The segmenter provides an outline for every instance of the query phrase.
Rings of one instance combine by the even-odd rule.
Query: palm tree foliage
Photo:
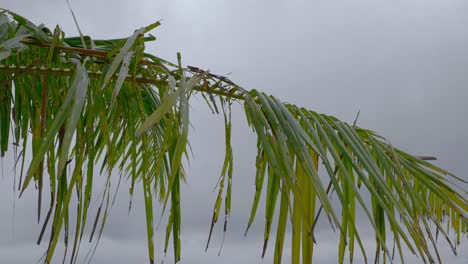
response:
[[[312,263],[315,225],[319,217],[326,217],[341,239],[338,248],[339,262],[352,261],[355,250],[359,250],[367,262],[369,251],[363,245],[356,223],[356,211],[363,211],[375,234],[376,246],[375,262],[394,261],[395,248],[403,264],[403,250],[409,250],[426,262],[441,262],[435,242],[440,233],[456,253],[456,244],[467,231],[467,200],[466,181],[427,162],[424,158],[413,156],[394,147],[384,138],[369,130],[343,122],[333,117],[283,102],[276,98],[256,90],[247,91],[226,78],[191,66],[183,67],[179,54],[177,65],[145,52],[145,44],[155,38],[147,32],[157,27],[159,22],[137,30],[128,38],[108,40],[95,40],[87,36],[67,37],[58,26],[53,30],[35,24],[15,13],[3,9],[0,15],[0,148],[2,157],[13,146],[20,171],[17,187],[21,194],[33,185],[37,186],[38,220],[43,225],[37,242],[41,243],[47,230],[50,235],[44,261],[48,263],[52,260],[60,234],[65,237],[64,261],[76,262],[84,232],[90,232],[89,241],[97,244],[101,236],[112,201],[110,186],[125,175],[130,185],[130,198],[136,188],[142,188],[145,202],[149,262],[154,263],[153,202],[158,201],[168,210],[165,251],[172,235],[174,254],[177,262],[181,256],[180,233],[181,222],[180,201],[180,186],[186,176],[183,167],[189,148],[188,137],[190,117],[189,100],[196,94],[201,95],[213,112],[224,114],[226,151],[213,212],[210,235],[224,208],[225,229],[231,206],[233,167],[233,154],[231,144],[231,103],[242,104],[249,124],[257,136],[255,188],[248,226],[254,222],[262,191],[266,193],[265,210],[264,255],[273,229],[277,229],[274,256],[275,263],[281,262],[288,220],[292,225],[292,263]],[[93,182],[97,173],[107,175],[105,191],[93,200]],[[45,183],[50,191],[50,205],[42,205]],[[91,215],[89,208],[92,201],[98,201],[98,210]],[[275,212],[279,214],[278,225],[272,226]],[[332,192],[340,206],[331,203]],[[70,217],[76,217],[74,226],[70,225]],[[47,215],[41,215],[42,207],[47,208]],[[77,200],[75,209],[71,208],[73,198]],[[32,161],[26,159],[26,153],[31,153]]]

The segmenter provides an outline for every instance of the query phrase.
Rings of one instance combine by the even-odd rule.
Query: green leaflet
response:
[[[124,62],[119,73],[119,78],[114,89],[114,97],[117,96],[123,82],[124,81],[120,79],[125,77],[128,71],[128,64],[133,54],[130,50],[138,37],[144,32],[145,28],[141,28],[136,30],[132,36],[128,38],[122,48],[118,49],[118,53],[111,63],[104,77],[102,85],[102,90],[106,87],[110,80],[117,70],[118,66],[124,61]]]
[[[152,264],[154,263],[154,239],[153,228],[152,197],[149,185],[148,179],[143,179],[144,196],[145,206],[146,223],[147,227],[147,232],[148,250],[149,262]]]
[[[267,247],[271,229],[277,198],[279,190],[280,182],[279,176],[269,167],[268,170],[268,181],[267,188],[266,203],[265,222],[264,241],[262,253],[262,259],[266,252]]]
[[[258,140],[257,147],[258,153],[257,151],[256,164],[255,189],[255,193],[252,205],[250,216],[247,227],[245,231],[244,236],[246,236],[249,229],[253,222],[254,221],[263,187],[264,178],[267,166],[267,162],[265,158],[265,155],[260,143],[260,140]]]
[[[231,206],[232,185],[233,165],[233,153],[231,143],[231,102],[225,102],[221,100],[223,112],[225,129],[225,157],[223,165],[221,172],[221,176],[219,180],[219,188],[217,197],[214,206],[212,219],[209,234],[205,251],[208,249],[213,229],[218,220],[221,209],[222,196],[225,184],[227,180],[227,188],[224,200],[225,210],[224,234],[223,239],[224,243],[225,234],[227,230],[227,219],[230,214]]]
[[[119,72],[117,80],[114,87],[113,96],[110,109],[111,108],[112,109],[115,102],[116,98],[118,95],[129,70],[130,62],[134,54],[133,52],[127,52],[124,56],[122,60],[122,64]]]
[[[302,259],[304,264],[312,263],[313,252],[314,248],[314,236],[312,228],[312,225],[315,213],[316,201],[317,193],[316,195],[315,189],[312,184],[308,179],[303,168],[305,166],[301,163],[297,162],[296,168],[298,179],[300,179],[302,190],[302,197],[297,198],[299,202],[298,207],[301,208],[300,202],[303,201],[302,218]],[[314,162],[317,169],[318,162],[318,156],[315,155]]]
[[[169,242],[170,236],[172,230],[173,224],[173,216],[172,211],[169,217],[166,229],[165,239],[164,248],[164,253],[166,254]]]
[[[139,137],[151,128],[160,121],[164,114],[170,111],[176,102],[182,89],[175,90],[176,84],[174,79],[171,75],[169,78],[169,86],[167,90],[162,103],[151,116],[146,119],[142,125],[138,128],[137,132],[137,137]]]
[[[306,216],[303,209],[303,204],[301,201],[303,198],[298,195],[295,195],[293,201],[292,226],[292,234],[291,257],[291,264],[299,264],[301,257],[301,242],[303,223],[302,218]],[[305,187],[302,170],[300,163],[296,159],[296,182],[300,187],[302,191]],[[304,226],[305,229],[308,226]]]
[[[77,88],[73,104],[71,110],[70,114],[67,118],[67,122],[65,127],[65,131],[63,139],[63,144],[61,147],[59,156],[58,169],[57,168],[58,177],[60,177],[63,171],[68,160],[68,156],[71,143],[72,137],[75,132],[76,126],[80,117],[84,104],[89,82],[87,73],[84,67],[80,65],[76,70],[78,75],[75,78],[75,80],[71,87],[76,86]]]
[[[2,103],[0,106],[0,117],[1,121],[0,126],[0,156],[3,158],[8,148],[9,135],[10,131],[10,120],[12,100],[11,93],[9,89],[10,85],[6,85],[5,87],[0,89],[0,100]],[[0,83],[4,80],[0,75]]]
[[[29,30],[34,36],[38,41],[47,43],[50,42],[50,38],[46,35],[46,33],[41,30],[41,28],[33,24],[32,22],[25,18],[11,11],[0,8],[0,10],[8,11],[6,12],[11,15],[15,21],[16,21],[22,26]]]
[[[282,185],[281,196],[281,201],[279,214],[279,218],[277,230],[276,242],[275,246],[274,263],[277,264],[281,263],[284,243],[286,228],[287,218],[288,214],[289,198],[289,192],[286,186]]]
[[[173,228],[172,226],[174,252],[175,260],[176,262],[180,260],[181,248],[180,234],[181,222],[180,199],[180,172],[178,172],[175,179],[174,183],[172,187],[171,198],[171,214],[172,222]]]
[[[0,43],[0,61],[1,61],[7,58],[12,54],[14,48],[15,49],[25,47],[21,42],[24,39],[32,35],[33,34],[21,34],[23,35],[16,36],[2,43]]]
[[[41,161],[42,161],[45,154],[50,148],[60,128],[67,118],[66,131],[65,145],[60,148],[59,164],[57,172],[59,177],[63,169],[68,158],[68,152],[71,142],[71,138],[83,105],[88,83],[88,77],[85,69],[83,65],[78,65],[75,71],[75,77],[62,106],[55,118],[52,126],[48,129],[43,141],[32,160],[22,187],[20,195],[22,194],[28,185],[33,175],[38,168]]]

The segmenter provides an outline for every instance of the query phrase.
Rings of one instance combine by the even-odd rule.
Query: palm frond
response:
[[[43,223],[38,240],[40,244],[47,227],[51,233],[45,261],[51,263],[62,230],[66,238],[64,260],[69,249],[67,241],[72,241],[70,263],[76,262],[86,226],[90,231],[90,241],[99,242],[111,206],[110,183],[121,180],[117,176],[123,174],[129,178],[131,198],[138,183],[143,188],[146,216],[149,263],[155,263],[153,201],[159,201],[165,207],[171,201],[164,251],[172,233],[175,261],[181,260],[181,239],[180,184],[186,177],[182,162],[187,153],[190,116],[189,100],[195,94],[201,94],[213,113],[219,113],[219,105],[224,115],[226,151],[214,207],[207,249],[213,228],[219,218],[223,199],[225,211],[224,232],[230,215],[234,158],[231,143],[231,103],[243,104],[248,123],[257,135],[257,149],[255,187],[251,212],[246,232],[255,219],[262,191],[266,193],[263,255],[268,248],[275,212],[279,213],[274,254],[274,263],[281,263],[288,219],[292,224],[292,263],[312,263],[317,218],[326,217],[341,239],[337,248],[339,263],[345,262],[346,249],[352,263],[356,242],[367,263],[369,251],[363,245],[356,221],[357,210],[362,210],[374,232],[376,241],[375,262],[395,261],[389,241],[393,237],[403,263],[403,245],[426,262],[441,262],[430,224],[434,222],[436,234],[441,233],[456,253],[448,232],[455,231],[455,243],[460,243],[461,235],[468,231],[467,181],[429,163],[434,158],[413,156],[396,148],[384,138],[371,131],[307,109],[283,102],[274,97],[255,90],[248,91],[224,77],[191,66],[183,67],[180,60],[175,64],[145,52],[145,43],[154,39],[148,32],[158,26],[159,22],[137,30],[127,38],[108,40],[95,40],[88,36],[68,37],[57,27],[53,32],[43,26],[37,26],[25,18],[4,9],[0,15],[0,155],[4,156],[12,143],[20,147],[21,171],[17,187],[23,194],[34,181],[38,186],[38,219]],[[93,219],[89,210],[93,194],[93,179],[98,170],[107,180]],[[40,218],[43,183],[48,182],[51,192],[50,204],[45,219]],[[69,215],[73,192],[78,196],[75,232],[70,234]],[[338,198],[339,208],[331,202],[332,192]],[[32,153],[32,161],[25,161],[25,153]]]

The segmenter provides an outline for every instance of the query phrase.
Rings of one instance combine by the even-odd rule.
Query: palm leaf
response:
[[[220,214],[223,199],[225,212],[224,233],[231,210],[233,167],[233,152],[231,144],[231,103],[243,104],[248,123],[257,135],[257,150],[255,184],[252,207],[245,233],[255,220],[262,191],[266,192],[263,256],[274,228],[274,214],[278,213],[274,258],[275,263],[282,263],[288,218],[292,225],[291,263],[312,263],[317,219],[325,216],[341,241],[337,246],[338,262],[343,263],[348,249],[349,262],[353,262],[356,241],[366,262],[370,254],[361,241],[361,234],[356,225],[356,212],[362,209],[375,235],[376,243],[375,262],[395,262],[389,241],[392,237],[400,255],[400,262],[404,262],[403,245],[426,262],[442,262],[435,241],[440,232],[456,254],[455,245],[468,230],[467,181],[429,163],[434,157],[414,156],[400,150],[372,131],[342,122],[336,118],[286,103],[256,90],[248,91],[225,77],[207,72],[192,66],[183,67],[179,53],[177,65],[145,51],[145,43],[155,39],[152,35],[144,36],[160,22],[138,30],[128,38],[108,40],[95,40],[88,36],[66,37],[58,27],[52,32],[43,26],[37,26],[18,14],[3,9],[0,14],[0,154],[4,157],[13,140],[20,148],[21,172],[26,162],[29,168],[24,178],[20,172],[19,187],[22,193],[29,189],[32,181],[39,183],[39,214],[42,185],[47,172],[51,193],[51,203],[46,217],[43,221],[38,243],[42,241],[46,229],[50,228],[50,238],[44,260],[51,263],[62,229],[66,239],[63,260],[67,259],[68,240],[73,241],[70,263],[77,262],[82,238],[88,227],[95,244],[87,256],[91,258],[103,232],[110,208],[111,182],[119,181],[114,172],[128,176],[130,187],[130,208],[135,185],[142,184],[145,205],[149,263],[155,262],[153,202],[158,201],[165,207],[170,200],[169,220],[165,232],[165,253],[172,233],[175,262],[181,259],[181,238],[180,185],[186,177],[183,165],[187,152],[190,121],[189,104],[191,97],[200,93],[213,113],[219,113],[218,104],[222,106],[224,116],[226,152],[215,202],[208,241]],[[89,219],[94,178],[98,168],[108,177],[94,218]],[[72,192],[77,194],[76,214],[70,213],[73,199]],[[69,216],[76,217],[74,233],[69,232]],[[32,161],[25,160],[30,140],[32,143]],[[338,207],[331,203],[331,196],[337,197]],[[450,237],[450,232],[456,232],[455,242]]]

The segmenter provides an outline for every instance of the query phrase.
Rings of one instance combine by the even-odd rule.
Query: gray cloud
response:
[[[184,64],[200,66],[221,74],[233,73],[229,77],[247,88],[255,88],[273,94],[283,100],[352,121],[357,111],[361,110],[359,125],[376,131],[390,139],[393,144],[413,153],[438,156],[437,164],[467,179],[468,141],[466,137],[468,108],[466,103],[468,76],[468,3],[463,0],[442,1],[404,0],[391,1],[375,0],[332,1],[328,0],[302,1],[295,0],[283,1],[151,1],[88,1],[71,1],[83,32],[98,38],[113,38],[131,34],[135,29],[161,19],[164,24],[154,32],[158,40],[148,47],[150,51],[173,61],[177,51],[181,51]],[[235,164],[233,210],[222,255],[216,256],[222,237],[221,223],[217,228],[210,251],[203,253],[216,193],[212,192],[220,173],[224,152],[224,130],[221,116],[212,116],[200,98],[192,101],[192,129],[190,135],[194,156],[187,170],[188,178],[182,189],[182,263],[271,263],[273,243],[265,260],[261,262],[260,255],[263,238],[263,210],[257,212],[257,220],[247,238],[242,236],[249,216],[254,187],[255,137],[247,126],[241,107],[235,107],[233,115],[233,143]],[[4,178],[0,185],[0,211],[0,263],[29,263],[38,259],[45,248],[34,245],[40,227],[36,222],[36,194],[32,189],[17,201],[13,221],[12,165],[13,155],[4,158]],[[95,258],[95,263],[141,263],[147,260],[142,197],[140,191],[135,194],[132,212],[128,216],[128,186],[124,185],[120,190]],[[64,0],[37,1],[17,0],[0,4],[50,28],[59,23],[68,35],[76,35],[77,31]],[[325,221],[320,222],[315,257],[316,263],[337,263],[337,240]],[[442,257],[449,263],[466,263],[468,250],[460,250],[460,256],[454,257],[441,239]],[[364,242],[370,253],[374,250],[372,234],[363,220]],[[157,256],[161,258],[164,221],[158,231]],[[285,264],[289,261],[287,248],[285,248]],[[466,238],[460,246],[466,249]],[[173,261],[169,253],[165,261]],[[160,208],[156,208],[156,215],[160,215]]]

